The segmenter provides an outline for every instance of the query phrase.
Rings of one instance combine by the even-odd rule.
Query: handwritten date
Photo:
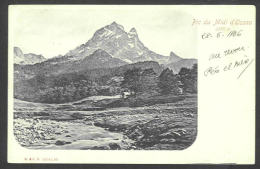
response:
[[[214,33],[206,32],[201,35],[201,38],[204,39],[219,38],[227,38],[240,37],[242,34],[242,30],[233,30],[231,31],[227,32],[229,33],[223,32],[218,32]]]

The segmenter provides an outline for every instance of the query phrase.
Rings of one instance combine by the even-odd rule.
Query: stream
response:
[[[14,133],[19,143],[23,146],[27,148],[38,149],[112,149],[122,149],[127,149],[133,141],[129,139],[120,132],[112,132],[100,127],[94,126],[92,123],[84,121],[84,119],[59,121],[48,118],[40,118],[27,115],[37,112],[47,112],[53,119],[58,113],[59,119],[62,115],[63,117],[74,112],[63,110],[57,111],[57,107],[58,108],[62,106],[74,105],[72,104],[88,100],[94,101],[98,100],[115,98],[119,98],[121,96],[95,96],[80,100],[76,102],[72,102],[64,104],[51,104],[35,103],[18,100],[14,98],[14,104],[15,108],[14,114],[19,117],[14,119]],[[83,113],[89,114],[95,113],[95,111],[84,111]]]

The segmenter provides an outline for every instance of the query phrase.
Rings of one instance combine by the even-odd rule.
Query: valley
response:
[[[183,58],[172,52],[167,56],[158,54],[150,50],[141,42],[135,28],[126,31],[123,26],[114,22],[97,30],[87,42],[69,51],[65,54],[46,59],[41,55],[30,53],[25,55],[19,47],[14,47],[14,94],[13,129],[15,138],[20,145],[29,149],[67,149],[90,150],[182,150],[189,147],[195,140],[197,132],[197,59]]]
[[[105,108],[104,110],[90,111],[78,111],[84,107],[91,107],[93,103],[100,101],[117,99],[121,96],[111,97],[95,97],[84,99],[80,101],[63,104],[51,104],[33,103],[17,100],[15,100],[14,125],[14,134],[19,144],[27,148],[34,149],[75,149],[114,150],[122,149],[127,150],[179,150],[184,149],[191,145],[196,138],[197,130],[197,108],[196,95],[185,96],[182,101],[178,101],[174,103],[157,104],[149,106],[135,107],[123,107]]]

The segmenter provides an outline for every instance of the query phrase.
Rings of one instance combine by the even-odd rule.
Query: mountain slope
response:
[[[178,61],[182,60],[182,58],[177,55],[173,52],[170,52],[170,56],[168,62],[169,63],[177,62]]]
[[[132,28],[129,32],[126,32],[123,27],[115,22],[102,28],[96,31],[91,39],[84,44],[81,45],[75,49],[68,52],[64,57],[70,60],[75,59],[82,59],[87,56],[94,52],[95,50],[100,49],[104,50],[114,57],[120,59],[129,63],[133,63],[143,61],[156,61],[161,64],[166,64],[179,59],[178,55],[173,54],[169,56],[160,55],[150,50],[146,47],[144,45],[140,40],[137,33],[136,29]]]
[[[39,55],[39,57],[33,54],[23,54],[21,50],[15,48],[15,64],[32,64],[39,63],[31,67],[26,67],[36,73],[58,74],[62,74],[68,72],[78,71],[86,69],[94,69],[99,68],[120,66],[128,63],[128,64],[146,61],[154,61],[169,67],[174,70],[178,72],[180,66],[184,66],[189,65],[187,60],[180,62],[183,59],[172,52],[171,52],[169,56],[160,55],[148,49],[140,40],[138,36],[137,32],[135,28],[133,28],[128,32],[125,31],[123,26],[120,25],[114,22],[109,25],[107,25],[96,31],[91,39],[86,42],[73,50],[70,50],[66,55],[62,56],[55,57],[42,62],[43,58]],[[96,54],[92,55],[98,50],[101,50],[107,52],[104,56],[109,55],[105,60],[101,61]],[[173,64],[178,62],[182,65]],[[107,58],[110,61],[105,61]]]
[[[166,66],[173,70],[174,73],[178,73],[181,69],[183,67],[188,68],[192,68],[193,65],[197,63],[197,59],[183,59],[179,60],[179,61],[168,64]]]
[[[28,64],[33,64],[42,62],[46,60],[42,55],[32,54],[34,53],[23,54],[22,50],[18,47],[14,47],[14,63],[17,64],[27,65]]]
[[[164,68],[156,62],[152,61],[145,61],[136,63],[123,65],[118,67],[107,68],[85,69],[77,71],[63,71],[63,73],[56,74],[50,72],[40,72],[36,73],[28,78],[25,77],[30,75],[26,74],[31,71],[28,68],[35,65],[15,65],[15,76],[14,74],[16,80],[14,84],[14,96],[19,99],[24,100],[35,102],[49,102],[54,99],[59,100],[59,102],[65,102],[65,100],[73,101],[87,97],[93,95],[104,94],[103,88],[109,89],[107,88],[114,89],[110,92],[116,92],[122,90],[117,87],[118,90],[112,86],[107,86],[111,79],[117,78],[122,79],[124,74],[127,70],[136,68],[145,69],[153,69],[158,76]],[[66,98],[62,96],[60,95],[66,95]],[[103,51],[96,51],[99,52],[103,53]],[[61,98],[66,99],[62,101]]]
[[[95,51],[90,55],[82,60],[77,60],[65,61],[65,62],[61,59],[53,59],[47,60],[43,62],[31,65],[25,65],[15,64],[14,68],[15,72],[15,76],[18,78],[19,76],[27,79],[39,74],[45,75],[46,76],[57,75],[76,72],[87,70],[96,69],[100,69],[118,67],[127,64],[127,63],[117,58],[114,58],[105,51],[99,49]]]
[[[86,42],[75,49],[62,56],[55,57],[42,62],[43,58],[41,55],[29,54],[23,54],[21,50],[16,47],[14,48],[15,58],[15,63],[20,65],[15,65],[15,74],[19,77],[23,77],[27,79],[39,74],[43,74],[49,76],[54,75],[54,76],[62,74],[71,73],[87,70],[118,67],[123,65],[141,62],[153,61],[170,68],[177,74],[181,67],[191,67],[195,61],[194,59],[183,59],[175,54],[174,52],[171,52],[169,56],[165,56],[157,54],[146,47],[144,45],[139,38],[136,29],[132,28],[129,32],[125,31],[123,26],[122,26],[114,22],[96,31],[91,39]]]
[[[114,58],[105,51],[100,49],[99,49],[94,52],[94,53],[83,59],[77,67],[77,69],[81,69],[79,70],[86,69],[90,69],[105,68],[109,68],[121,66],[127,64],[127,63],[117,58]]]

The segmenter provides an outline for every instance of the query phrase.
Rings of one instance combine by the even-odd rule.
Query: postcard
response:
[[[255,40],[256,10],[254,5],[9,5],[8,40],[8,163],[72,163],[87,164],[91,163],[110,164],[255,164]]]

